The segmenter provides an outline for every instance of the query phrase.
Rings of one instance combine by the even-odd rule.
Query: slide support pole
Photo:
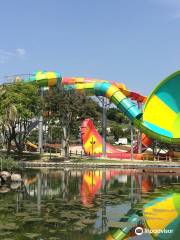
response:
[[[133,124],[132,121],[130,126],[131,134],[131,160],[133,160],[133,132],[134,126],[133,128]]]
[[[41,113],[41,117],[40,115],[39,119],[38,134],[38,151],[41,153],[43,153],[43,116]],[[43,88],[40,89],[41,93],[41,96],[43,96]]]
[[[107,121],[106,116],[106,100],[103,96],[102,103],[102,156],[105,157],[106,157],[106,125]]]
[[[140,129],[138,129],[138,153],[142,153],[142,134]],[[140,109],[141,112],[142,110],[142,105],[139,101],[138,106],[139,110]]]

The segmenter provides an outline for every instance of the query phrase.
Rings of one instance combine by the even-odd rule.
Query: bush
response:
[[[21,167],[19,163],[20,162],[15,161],[12,157],[1,156],[0,159],[0,166],[1,170],[13,171],[14,170],[20,169]]]

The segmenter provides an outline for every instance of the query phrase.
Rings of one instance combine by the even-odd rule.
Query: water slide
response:
[[[35,152],[38,148],[38,146],[37,145],[32,143],[33,142],[27,141],[26,144],[26,146],[30,148],[35,150]]]
[[[102,137],[98,132],[93,123],[91,119],[88,119],[84,120],[81,126],[81,134],[82,144],[84,151],[87,155],[90,155],[98,157],[102,156]],[[110,158],[130,159],[131,155],[130,151],[125,151],[118,149],[107,143],[106,144],[106,156]],[[146,149],[147,148],[152,144],[152,140],[148,138],[145,134],[142,134],[142,148]],[[139,149],[135,145],[133,153],[134,152],[133,158],[138,159],[143,159],[143,154],[137,154],[137,150]]]
[[[116,105],[118,109],[124,113],[131,121],[135,127],[139,129],[149,137],[163,143],[170,144],[180,144],[180,96],[179,92],[180,88],[180,71],[177,71],[166,78],[158,85],[156,87],[145,101],[145,105],[143,111],[139,109],[135,102],[130,99],[125,90],[121,89],[112,82],[109,82],[105,80],[100,80],[89,78],[73,78],[61,77],[59,73],[55,72],[38,72],[31,77],[25,80],[25,82],[36,82],[39,86],[44,87],[48,87],[55,86],[59,84],[62,84],[66,90],[75,90],[79,92],[84,92],[88,95],[93,96],[102,96],[107,97],[110,101]]]
[[[84,151],[87,155],[101,156],[102,154],[102,138],[99,134],[97,130],[95,128],[93,123],[89,118],[82,123],[81,129],[81,133],[82,143]],[[112,84],[118,88],[125,96],[135,101],[139,104],[144,104],[147,98],[147,97],[135,92],[128,90],[124,84],[111,81],[111,85]],[[117,149],[109,144],[106,144],[107,156],[107,157],[118,158],[127,158],[127,159],[131,158],[130,150],[129,152],[117,150]],[[63,83],[66,85],[76,84],[91,83],[100,82],[100,83],[104,82],[108,82],[109,81],[93,79],[75,78],[63,78]],[[144,150],[148,148],[152,143],[152,140],[147,136],[143,133],[142,136],[142,149]],[[143,159],[143,158],[142,154],[137,154],[133,156],[136,159]],[[138,145],[137,143],[135,147],[134,145],[134,153],[138,153]],[[93,145],[92,138],[95,142]]]

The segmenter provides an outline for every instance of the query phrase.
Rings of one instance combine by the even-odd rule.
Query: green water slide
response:
[[[25,80],[25,82],[35,82],[42,87],[48,87],[55,86],[59,84],[63,84],[66,90],[73,90],[87,93],[89,95],[103,96],[108,98],[113,103],[131,120],[134,126],[138,128],[149,137],[153,139],[157,140],[163,143],[172,144],[180,144],[180,76],[180,71],[177,71],[162,81],[154,90],[149,96],[145,104],[143,112],[138,109],[137,105],[126,96],[123,93],[117,86],[104,80],[99,80],[95,81],[90,79],[83,80],[83,78],[69,78],[61,77],[59,73],[55,72],[38,72],[28,79]]]

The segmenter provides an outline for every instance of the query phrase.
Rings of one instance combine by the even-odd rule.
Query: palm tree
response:
[[[2,144],[3,146],[5,142],[7,145],[7,154],[9,154],[11,150],[11,146],[13,138],[13,128],[15,131],[16,125],[16,120],[18,116],[17,110],[15,105],[13,104],[11,104],[8,109],[7,107],[4,115],[1,115],[0,122],[0,130],[2,138]]]

